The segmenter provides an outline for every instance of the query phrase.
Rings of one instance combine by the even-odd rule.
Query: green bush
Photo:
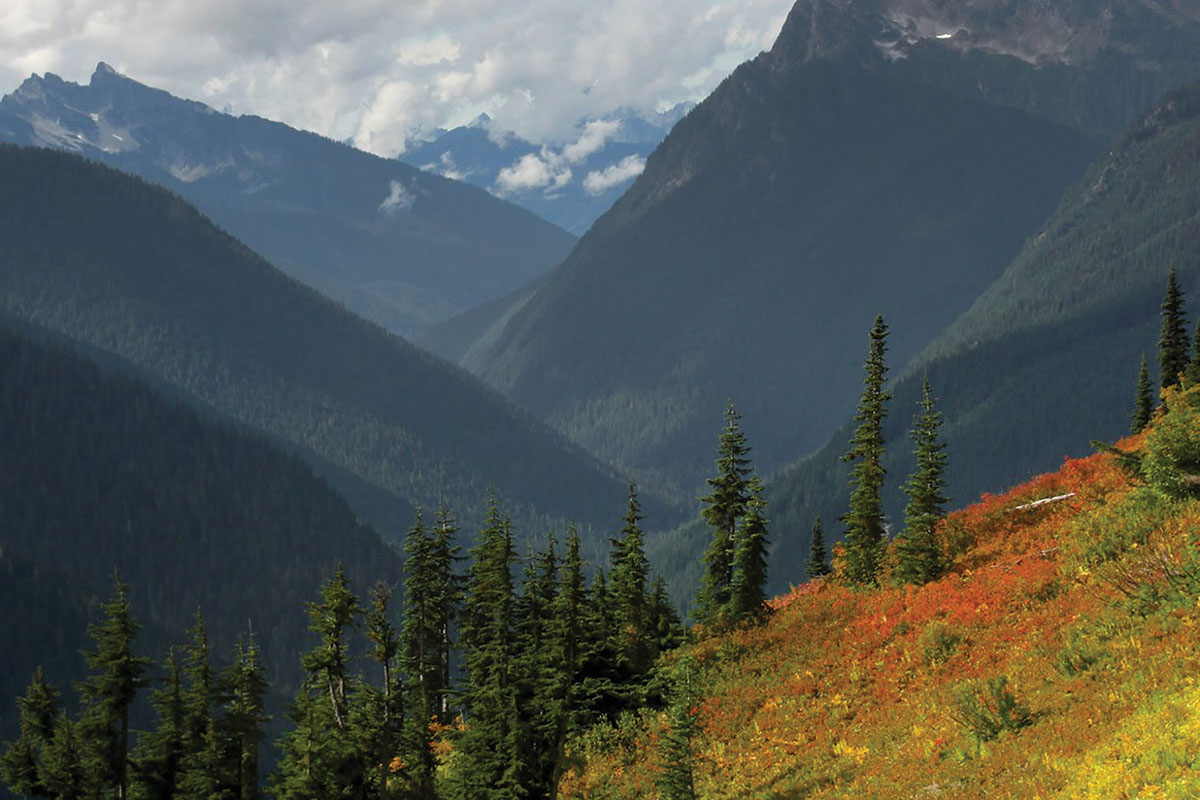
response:
[[[1175,500],[1200,496],[1200,413],[1195,404],[1200,398],[1200,387],[1194,387],[1184,392],[1168,389],[1163,395],[1168,412],[1159,418],[1147,440],[1145,454],[1142,460],[1142,474],[1148,485],[1156,491]]]
[[[1006,676],[1000,676],[982,682],[972,681],[960,687],[956,692],[956,720],[968,728],[979,742],[990,741],[1006,731],[1015,731],[1032,724],[1032,714],[1029,708],[1020,702],[1010,690]]]
[[[931,667],[943,664],[955,653],[962,640],[962,636],[954,632],[943,623],[938,622],[931,625],[925,630],[920,639],[923,660],[926,665]]]

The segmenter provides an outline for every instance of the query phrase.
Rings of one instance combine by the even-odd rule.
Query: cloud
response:
[[[499,194],[504,195],[539,189],[549,194],[568,185],[573,177],[572,170],[564,163],[562,158],[550,151],[544,149],[541,153],[522,156],[514,164],[499,171],[495,184]]]
[[[573,143],[563,148],[562,155],[569,163],[579,163],[602,148],[608,140],[617,134],[620,129],[620,120],[593,120],[586,123],[578,139]]]
[[[389,214],[410,209],[414,205],[416,196],[406,188],[402,182],[393,179],[389,184],[389,194],[378,207],[379,211]]]
[[[770,46],[793,0],[616,0],[591,4],[563,3],[559,0],[318,0],[157,0],[7,0],[0,4],[0,91],[10,92],[31,72],[54,72],[69,80],[84,82],[101,59],[137,80],[238,113],[254,113],[355,143],[382,155],[394,155],[423,132],[467,123],[486,111],[500,130],[512,130],[527,140],[560,146],[577,136],[577,120],[599,118],[621,106],[646,112],[705,96],[735,64]],[[564,158],[574,158],[608,133],[600,127],[579,137]]]
[[[584,187],[590,194],[597,195],[636,177],[641,174],[645,167],[645,159],[637,155],[630,155],[618,162],[599,171],[592,171],[587,174],[583,182]]]

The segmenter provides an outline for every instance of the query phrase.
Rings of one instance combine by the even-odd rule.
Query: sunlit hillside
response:
[[[941,530],[953,567],[947,577],[923,587],[898,586],[885,579],[881,589],[853,590],[830,578],[801,586],[773,601],[774,613],[766,626],[708,638],[676,655],[675,673],[690,678],[698,698],[689,708],[696,729],[691,740],[695,794],[703,798],[1050,798],[1198,797],[1200,792],[1200,504],[1200,388],[1166,397],[1171,411],[1157,418],[1149,432],[1118,443],[1134,457],[1110,453],[1065,462],[1061,469],[951,515]],[[565,797],[667,797],[659,788],[667,768],[668,713],[650,713],[575,741]]]

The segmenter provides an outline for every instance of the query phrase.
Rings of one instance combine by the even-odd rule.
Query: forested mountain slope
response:
[[[287,272],[391,331],[413,336],[432,323],[509,292],[558,263],[574,243],[574,237],[526,211],[474,187],[259,117],[232,116],[144,85],[100,63],[87,86],[70,83],[52,74],[31,77],[0,101],[0,141],[64,149],[114,166],[176,191],[226,230]]]
[[[235,427],[206,418],[128,378],[105,373],[89,362],[58,347],[35,341],[0,327],[0,601],[0,636],[7,644],[0,665],[0,691],[6,699],[22,694],[36,665],[61,687],[80,677],[77,656],[99,600],[111,596],[114,568],[128,583],[145,630],[139,646],[159,660],[202,610],[213,648],[214,662],[227,663],[236,638],[253,636],[279,697],[288,695],[298,681],[298,657],[310,645],[302,608],[339,562],[363,590],[378,579],[394,586],[401,576],[398,552],[360,522],[344,501],[302,461]],[[6,701],[0,711],[0,742],[15,738],[15,704]]]
[[[532,534],[533,520],[548,517],[609,524],[622,506],[625,486],[586,455],[470,377],[356,317],[286,276],[210,223],[178,197],[113,170],[47,149],[0,148],[0,264],[2,309],[13,315],[114,353],[225,414],[289,443],[300,452],[354,475],[377,490],[387,507],[359,508],[360,512],[383,520],[392,535],[409,524],[408,506],[417,502],[430,509],[444,502],[466,520],[478,520],[489,489],[494,488],[522,531]]]
[[[958,505],[1056,464],[1065,456],[1087,453],[1091,439],[1111,439],[1128,429],[1140,356],[1156,363],[1162,299],[1170,266],[1176,269],[1191,319],[1196,321],[1200,298],[1200,83],[1173,93],[1137,123],[1065,194],[1057,210],[992,287],[905,369],[898,368],[888,425],[889,516],[898,521],[904,500],[898,489],[911,469],[911,443],[907,438],[924,374],[929,376],[946,417],[944,430],[950,459],[949,493]],[[809,527],[818,514],[829,524],[846,509],[846,469],[837,459],[847,449],[851,430],[847,426],[817,455],[781,472],[773,482],[773,513],[779,532],[776,556],[779,563],[797,563],[807,551]]]
[[[770,470],[822,444],[851,411],[857,392],[862,333],[881,312],[893,327],[892,363],[904,363],[966,309],[1018,253],[1026,237],[1051,213],[1062,192],[1103,149],[1104,137],[1187,73],[1200,75],[1200,28],[1191,12],[1161,13],[1134,1],[1114,4],[1111,20],[1099,8],[1070,4],[1070,12],[1014,0],[958,13],[957,4],[800,0],[771,51],[741,67],[677,126],[649,160],[644,174],[526,303],[493,325],[460,362],[603,457],[636,471],[647,482],[692,498],[709,466],[711,435],[726,397],[737,399],[762,468]],[[1011,52],[1011,41],[1053,40],[1061,33],[1066,52]],[[1082,104],[1092,111],[1082,116],[1066,111]],[[970,73],[974,93],[956,76]],[[1016,13],[1019,30],[1004,20]]]

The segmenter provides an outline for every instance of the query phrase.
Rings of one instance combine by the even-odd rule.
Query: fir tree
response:
[[[155,731],[140,736],[136,755],[133,759],[136,779],[140,787],[139,796],[150,800],[170,800],[178,795],[178,785],[183,769],[185,726],[185,709],[183,699],[181,672],[172,649],[168,654],[165,664],[166,686],[152,693],[151,703],[159,720]]]
[[[228,692],[224,727],[229,738],[233,783],[233,797],[237,800],[256,800],[259,796],[259,746],[263,737],[262,727],[269,720],[264,711],[267,686],[264,668],[259,661],[257,649],[252,640],[245,644],[238,642],[234,660],[225,674],[223,682]]]
[[[732,401],[728,401],[725,410],[725,426],[719,438],[716,476],[707,480],[711,493],[700,500],[705,504],[701,513],[712,531],[712,540],[703,557],[704,566],[695,612],[695,621],[708,626],[721,625],[723,614],[729,605],[733,570],[733,547],[738,521],[745,512],[750,499],[748,485],[751,469],[748,455],[750,449],[740,428],[740,417]]]
[[[852,462],[850,508],[842,518],[846,526],[843,575],[850,584],[860,586],[877,585],[882,561],[884,530],[881,494],[886,471],[883,466],[884,442],[882,427],[891,395],[884,390],[886,367],[884,359],[888,329],[882,317],[878,315],[871,331],[868,357],[865,363],[865,386],[855,419],[857,426],[851,445],[843,460]]]
[[[84,739],[88,745],[87,764],[100,785],[110,787],[118,800],[128,798],[129,713],[137,692],[146,685],[145,674],[150,661],[133,653],[133,642],[139,627],[132,617],[126,585],[114,570],[115,596],[102,605],[103,621],[89,627],[89,636],[95,641],[95,649],[85,653],[87,663],[92,672],[80,686],[80,693],[87,706],[83,720]]]
[[[946,566],[937,537],[937,527],[945,515],[944,505],[950,501],[944,495],[944,475],[946,463],[945,445],[938,437],[943,416],[936,409],[928,377],[923,381],[923,392],[920,411],[912,432],[912,438],[915,445],[916,467],[904,489],[909,498],[905,511],[905,531],[897,544],[898,560],[897,575],[906,582],[921,585],[938,579],[944,574]]]
[[[45,680],[42,669],[38,666],[24,696],[17,699],[20,716],[19,738],[6,744],[4,752],[0,756],[0,776],[14,794],[25,796],[50,796],[50,792],[41,775],[48,748],[53,738],[60,705],[60,694]]]
[[[746,512],[739,522],[734,539],[733,574],[726,616],[733,623],[761,621],[766,615],[765,590],[767,574],[767,529],[769,522],[765,516],[766,503],[762,496],[763,487],[758,477],[752,477],[748,483],[749,499]]]
[[[647,670],[653,656],[648,629],[648,604],[647,587],[649,564],[644,548],[644,535],[639,524],[643,518],[635,484],[629,482],[627,510],[619,537],[611,540],[611,570],[609,578],[609,591],[618,638],[618,651],[621,668],[632,676],[639,675]]]
[[[183,710],[183,721],[181,733],[181,773],[177,780],[177,795],[182,800],[204,800],[216,791],[216,777],[212,765],[215,727],[213,713],[218,699],[210,659],[208,638],[202,615],[198,610],[189,637],[190,641],[184,649],[183,680],[181,699]]]
[[[668,731],[660,738],[658,789],[663,800],[695,800],[697,796],[694,784],[695,757],[691,745],[697,723],[693,711],[696,703],[695,670],[689,661],[683,659],[676,667],[668,711]]]
[[[101,796],[102,787],[98,785],[96,778],[86,767],[84,749],[78,724],[70,719],[63,710],[57,717],[53,736],[47,747],[43,766],[39,773],[41,783],[48,792],[48,796],[63,800],[81,800]]]
[[[685,631],[681,619],[671,599],[666,580],[660,575],[656,575],[651,596],[651,623],[654,634],[656,652],[661,654],[679,646],[684,641]]]
[[[1161,328],[1159,340],[1159,358],[1161,387],[1165,388],[1176,385],[1189,366],[1187,326],[1183,293],[1177,282],[1175,267],[1170,268],[1167,285],[1161,307]]]
[[[1200,385],[1200,319],[1198,319],[1193,339],[1192,352],[1192,358],[1188,366],[1185,376],[1186,385],[1190,387]]]
[[[559,586],[553,607],[553,632],[557,657],[550,679],[549,693],[554,729],[552,743],[553,767],[549,783],[548,798],[558,797],[558,788],[564,769],[566,739],[569,731],[570,713],[574,700],[574,689],[580,669],[581,655],[580,642],[586,592],[578,531],[573,524],[568,527],[567,553],[560,569]]]
[[[1146,359],[1144,353],[1141,359],[1135,395],[1135,402],[1131,422],[1131,432],[1138,433],[1145,429],[1153,417],[1154,404],[1151,383],[1148,372]],[[1189,368],[1189,373],[1200,365],[1200,358],[1196,358]]]
[[[806,565],[806,571],[809,579],[827,575],[831,572],[824,540],[823,529],[820,517],[816,517],[813,523],[810,540],[810,553]]]

